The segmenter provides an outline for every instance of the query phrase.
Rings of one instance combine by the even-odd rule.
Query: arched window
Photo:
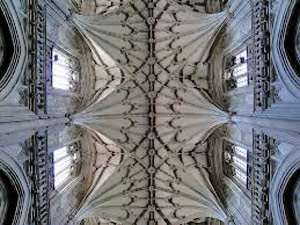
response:
[[[65,90],[70,90],[75,92],[78,87],[77,83],[79,79],[78,64],[75,59],[57,48],[53,48],[52,51],[52,87],[55,88]]]
[[[53,164],[54,164],[53,168],[54,184],[54,189],[58,189],[68,182],[71,178],[77,175],[80,169],[81,156],[79,150],[80,144],[79,142],[75,142],[68,146],[65,146],[58,149],[53,152]]]
[[[71,170],[72,158],[67,152],[67,147],[63,147],[58,149],[53,153],[54,167],[54,188],[56,189],[59,187],[69,179],[71,174]]]
[[[251,172],[252,168],[251,163],[251,157],[250,153],[246,148],[233,144],[229,142],[225,141],[224,144],[224,168],[225,174],[229,177],[244,191],[249,195],[250,195],[251,182]]]
[[[249,84],[249,80],[248,59],[248,51],[247,49],[243,49],[243,50],[230,55],[226,59],[225,72],[224,76],[226,85],[226,90],[231,90],[235,88],[246,86]]]

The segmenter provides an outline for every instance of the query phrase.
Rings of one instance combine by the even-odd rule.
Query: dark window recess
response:
[[[12,38],[9,27],[5,18],[2,11],[0,9],[0,82],[4,77],[6,72],[10,65],[10,63],[14,53],[14,47]]]
[[[298,169],[293,175],[290,179],[287,185],[283,195],[284,208],[285,210],[287,220],[289,225],[299,224],[299,207],[297,203],[297,199],[294,198],[299,196],[300,186],[300,169]]]
[[[296,72],[299,77],[300,75],[300,1],[297,1],[297,2],[292,13],[288,26],[284,46],[285,44],[285,49],[287,53],[287,55],[292,66]]]
[[[249,84],[249,80],[248,59],[248,51],[246,48],[245,50],[238,52],[227,57],[225,63],[225,71],[224,75],[226,90],[231,90],[238,87],[242,87],[247,85]]]
[[[0,171],[0,190],[1,188],[3,192],[2,193],[8,196],[2,196],[7,198],[8,200],[8,204],[7,208],[4,213],[4,214],[0,215],[1,217],[4,216],[5,218],[4,220],[0,220],[2,223],[1,225],[9,225],[13,224],[13,222],[15,215],[17,206],[18,198],[18,194],[15,187],[9,178],[6,173],[1,170]]]

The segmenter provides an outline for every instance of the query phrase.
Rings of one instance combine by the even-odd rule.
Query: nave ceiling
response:
[[[0,77],[0,187],[0,224],[109,225],[197,225],[296,224],[299,194],[300,95],[297,62],[300,29],[297,13],[300,0],[245,0],[35,0],[0,0],[0,23],[5,29],[0,28],[0,65],[5,72]]]
[[[99,1],[97,6],[93,1],[83,1],[81,5],[73,1],[74,12],[72,20],[93,52],[93,67],[95,78],[93,83],[88,85],[95,90],[94,96],[84,108],[74,116],[74,123],[88,129],[95,136],[89,140],[96,150],[94,181],[76,216],[77,220],[93,217],[109,218],[113,221],[123,224],[182,224],[198,218],[210,217],[225,221],[226,217],[209,178],[207,160],[207,145],[206,140],[214,130],[228,122],[229,115],[215,104],[207,93],[208,86],[207,79],[207,62],[212,44],[227,20],[227,11],[207,15],[201,4],[190,5],[190,1],[160,0],[152,1],[134,0],[136,1],[117,1],[113,2]]]

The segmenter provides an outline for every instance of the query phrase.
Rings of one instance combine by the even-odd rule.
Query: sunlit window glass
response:
[[[71,172],[70,167],[71,169],[72,160],[72,156],[67,153],[67,147],[63,147],[59,149],[58,149],[53,153],[54,167],[54,187],[57,188],[66,181],[69,177]]]
[[[70,78],[72,74],[71,69],[71,59],[67,56],[61,52],[54,48],[52,52],[52,86],[55,88],[66,90],[70,90]]]
[[[225,146],[224,159],[226,167],[225,166],[227,176],[229,176],[234,181],[239,184],[239,186],[245,189],[250,189],[251,183],[251,173],[250,154],[246,148],[227,142],[225,142]]]

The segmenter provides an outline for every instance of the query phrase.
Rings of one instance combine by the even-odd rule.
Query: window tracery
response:
[[[63,186],[69,180],[74,176],[78,174],[80,167],[81,156],[79,150],[80,144],[79,142],[75,142],[68,146],[64,146],[58,149],[53,152],[53,159],[54,167],[53,165],[54,184],[54,188],[57,189]]]
[[[71,156],[67,154],[67,147],[63,147],[59,149],[57,149],[54,153],[54,185],[55,189],[56,189],[62,185],[62,183],[66,182],[70,175],[70,170],[72,157]]]
[[[226,60],[225,72],[224,76],[226,85],[226,90],[230,90],[236,88],[247,86],[249,83],[248,59],[248,51],[249,50],[245,49],[241,51],[232,55],[228,56]]]
[[[79,87],[78,83],[79,81],[79,75],[78,62],[72,57],[63,52],[57,48],[54,47],[52,50],[52,87],[55,88],[65,90],[71,90],[69,91],[77,92]]]
[[[251,172],[252,168],[251,163],[251,157],[250,153],[246,148],[233,144],[229,142],[225,141],[224,144],[224,154],[225,170],[225,174],[229,177],[244,191],[249,195],[250,195],[251,183]]]

